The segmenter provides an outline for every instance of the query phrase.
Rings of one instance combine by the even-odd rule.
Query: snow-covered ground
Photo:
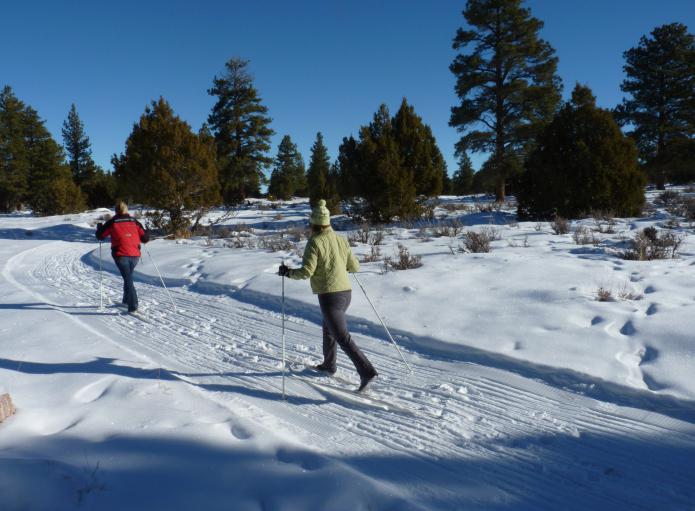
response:
[[[421,268],[384,272],[382,262],[363,263],[359,279],[415,372],[410,376],[357,283],[348,316],[354,337],[381,374],[366,397],[349,392],[359,381],[348,359],[340,352],[338,378],[313,377],[304,366],[321,360],[320,312],[306,281],[285,281],[285,338],[288,373],[282,371],[282,280],[275,274],[281,261],[298,266],[303,245],[270,251],[305,229],[308,205],[298,200],[274,207],[258,201],[226,222],[226,238],[152,241],[137,270],[142,317],[122,316],[112,304],[120,300],[121,280],[104,244],[101,265],[93,225],[106,211],[46,218],[17,215],[0,216],[0,392],[10,392],[18,412],[0,425],[0,510],[126,509],[343,510],[604,510],[695,510],[695,287],[695,241],[686,223],[675,231],[685,236],[677,259],[639,262],[623,260],[615,255],[640,228],[665,225],[670,216],[661,208],[645,219],[618,219],[612,234],[597,233],[598,245],[576,245],[572,234],[554,235],[548,223],[517,223],[512,209],[475,208],[475,198],[444,197],[432,225],[386,226],[381,255],[394,257],[399,243],[421,258]],[[492,228],[499,234],[489,253],[459,252],[464,231]],[[445,219],[462,226],[454,236],[435,236]],[[360,230],[337,217],[335,223],[346,237]],[[369,243],[357,243],[353,250],[362,258],[372,253]],[[598,301],[598,289],[611,290],[611,301]],[[161,286],[158,269],[171,294]]]

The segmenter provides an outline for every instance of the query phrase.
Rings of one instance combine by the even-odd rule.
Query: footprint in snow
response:
[[[276,454],[276,458],[283,463],[293,464],[298,466],[305,470],[316,470],[325,466],[325,459],[311,452],[305,452],[287,449],[288,448],[280,448]]]

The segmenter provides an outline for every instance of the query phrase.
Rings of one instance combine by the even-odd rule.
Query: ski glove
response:
[[[278,275],[283,276],[281,277],[289,276],[290,272],[290,268],[283,264],[281,264],[279,268]]]

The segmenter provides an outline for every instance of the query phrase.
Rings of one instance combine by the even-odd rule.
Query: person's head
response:
[[[326,207],[326,200],[320,199],[317,204],[313,209],[310,217],[310,221],[312,228],[313,232],[319,232],[324,229],[330,227],[330,211]]]
[[[128,207],[126,203],[122,200],[117,200],[115,206],[115,210],[116,214],[118,214],[123,215],[128,213]]]

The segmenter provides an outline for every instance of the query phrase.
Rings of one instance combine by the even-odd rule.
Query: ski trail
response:
[[[6,280],[48,303],[103,338],[124,347],[170,377],[180,378],[201,390],[201,394],[264,426],[281,431],[325,455],[335,457],[374,477],[406,482],[409,488],[429,502],[459,502],[469,508],[490,509],[489,501],[473,506],[465,488],[489,488],[502,508],[522,501],[528,509],[690,509],[695,496],[691,488],[694,477],[695,425],[650,412],[624,408],[572,393],[498,369],[468,363],[434,360],[411,352],[405,353],[416,374],[407,377],[401,359],[389,343],[359,334],[358,343],[381,373],[372,393],[382,402],[392,404],[391,409],[352,401],[288,373],[285,379],[287,402],[281,400],[280,313],[238,302],[228,296],[201,295],[183,288],[170,289],[178,307],[174,313],[162,287],[137,282],[144,319],[121,315],[109,307],[99,313],[99,274],[81,262],[82,255],[94,246],[82,243],[52,242],[13,256],[2,269]],[[321,358],[320,326],[295,317],[286,318],[286,347],[289,366],[296,371]],[[105,304],[120,301],[121,277],[103,273]],[[358,379],[347,359],[339,355],[339,376],[357,385]]]

